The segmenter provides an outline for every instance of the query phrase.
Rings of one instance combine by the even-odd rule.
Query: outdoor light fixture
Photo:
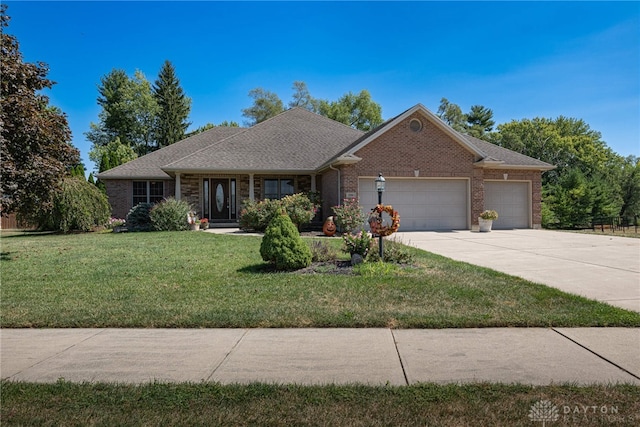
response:
[[[380,172],[379,175],[375,180],[376,189],[378,193],[378,204],[381,205],[382,203],[382,194],[385,190],[385,179]],[[383,236],[379,234],[379,256],[381,261],[383,261]],[[382,215],[382,213],[379,214]]]
[[[385,179],[380,172],[379,175],[375,180],[376,189],[378,193],[378,203],[381,204],[381,200],[382,194],[385,190]]]

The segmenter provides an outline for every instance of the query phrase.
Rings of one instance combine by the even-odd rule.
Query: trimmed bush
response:
[[[312,256],[309,246],[302,240],[296,227],[287,215],[282,214],[274,218],[267,228],[261,243],[260,254],[264,260],[274,265],[277,270],[295,270],[307,267],[311,264]]]
[[[152,228],[150,214],[153,204],[147,203],[140,203],[132,208],[127,215],[126,220],[126,226],[129,231],[150,231]]]
[[[158,231],[181,231],[189,229],[188,218],[191,207],[186,201],[178,200],[174,198],[168,198],[153,206],[153,207],[150,211],[150,219],[153,230]]]
[[[70,231],[89,231],[108,224],[111,214],[111,209],[106,196],[94,185],[81,178],[75,177],[69,177],[62,180],[60,191],[55,195],[51,211],[42,212],[37,219],[38,226],[42,229],[61,231],[66,233]]]

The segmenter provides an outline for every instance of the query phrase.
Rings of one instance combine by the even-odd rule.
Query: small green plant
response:
[[[383,245],[383,250],[384,262],[388,263],[403,264],[413,264],[415,260],[414,256],[407,246],[394,239],[385,239]],[[367,257],[367,262],[376,262],[380,261],[379,252],[377,251],[370,251]]]
[[[365,231],[361,231],[356,234],[352,234],[348,233],[343,235],[343,239],[345,251],[351,255],[358,254],[362,256],[363,258],[366,257],[370,250],[374,241],[370,234]]]
[[[367,215],[363,212],[361,207],[359,204],[358,199],[353,198],[349,199],[344,199],[343,204],[332,208],[334,212],[334,221],[342,233],[352,233],[356,230],[361,229],[367,219]]]
[[[379,277],[394,274],[399,271],[399,266],[385,262],[383,262],[379,261],[373,262],[361,263],[354,267],[354,270],[358,275],[366,277]]]
[[[191,208],[187,202],[182,200],[177,200],[174,198],[168,198],[153,206],[149,215],[153,230],[158,231],[180,231],[187,230],[189,227],[187,219]]]
[[[480,214],[480,218],[487,220],[497,220],[498,218],[498,213],[494,210],[485,210]]]
[[[302,240],[296,227],[291,220],[286,214],[281,214],[274,218],[269,225],[266,230],[260,246],[260,253],[264,261],[266,261],[274,265],[277,270],[295,270],[307,267],[311,264],[312,254],[308,245]]]
[[[153,204],[149,203],[140,203],[132,208],[127,215],[126,220],[126,225],[129,231],[150,231],[152,228],[150,214]]]
[[[310,245],[312,256],[312,262],[324,262],[333,261],[337,259],[337,253],[335,249],[324,240],[313,240]]]

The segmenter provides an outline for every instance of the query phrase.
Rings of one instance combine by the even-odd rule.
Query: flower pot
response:
[[[195,231],[199,230],[200,226],[200,224],[196,223],[191,223],[190,226],[190,230]]]
[[[478,218],[479,224],[479,231],[482,232],[490,232],[492,227],[492,224],[493,220],[489,220],[481,218]]]

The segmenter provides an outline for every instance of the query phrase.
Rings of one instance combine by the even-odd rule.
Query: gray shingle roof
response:
[[[164,171],[196,171],[200,170],[231,171],[301,171],[314,171],[361,136],[363,132],[325,117],[300,108],[293,108],[206,148],[164,166]]]
[[[508,166],[523,167],[538,168],[544,170],[554,169],[554,166],[548,163],[542,161],[516,152],[496,145],[480,139],[467,135],[461,134],[469,143],[475,146],[481,151],[486,154],[485,160],[498,161],[504,162],[501,166],[503,167]]]
[[[166,147],[104,172],[98,175],[98,179],[166,179],[171,178],[160,167],[180,159],[202,149],[219,142],[224,139],[241,132],[246,128],[222,127],[216,127],[209,130],[185,139]]]

